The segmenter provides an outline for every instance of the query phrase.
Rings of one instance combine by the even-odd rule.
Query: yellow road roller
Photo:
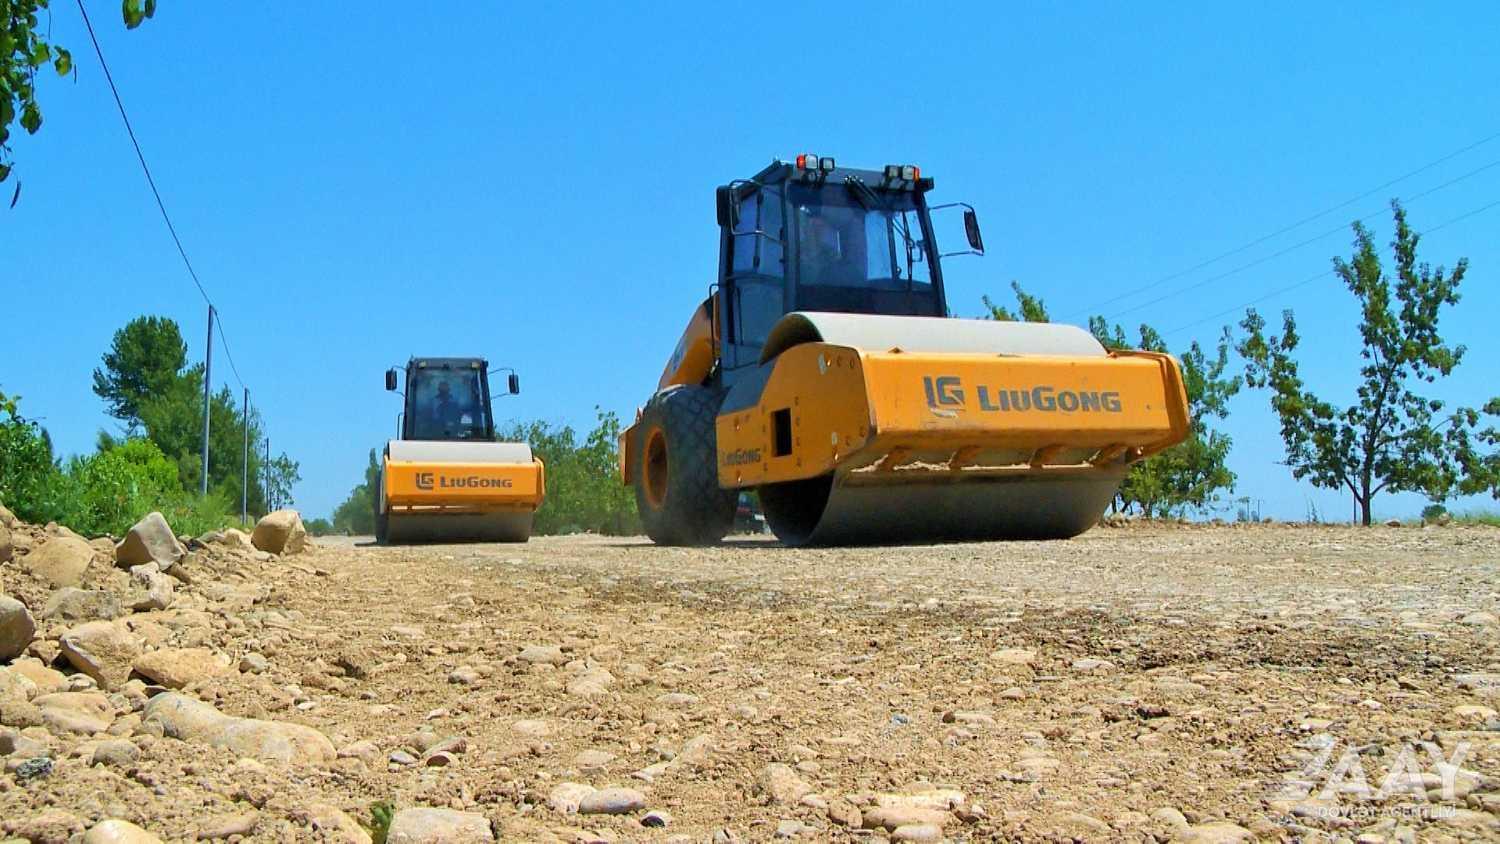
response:
[[[692,545],[717,542],[731,529],[739,491],[756,491],[770,529],[787,545],[1073,537],[1098,522],[1131,464],[1183,440],[1190,429],[1180,365],[1169,354],[1107,350],[1086,330],[1073,326],[949,318],[941,259],[985,251],[975,211],[965,204],[928,205],[934,182],[915,165],[888,165],[879,170],[841,168],[833,158],[807,154],[716,189],[721,245],[717,281],[689,321],[652,395],[620,438],[621,478],[633,487],[645,530],[657,544]],[[961,213],[968,247],[942,254],[933,235],[932,212]]]
[[[413,357],[405,367],[404,411],[398,416],[399,437],[386,443],[374,503],[377,541],[385,544],[466,541],[521,542],[529,540],[535,513],[545,497],[544,466],[525,443],[496,443],[487,361],[471,357]],[[505,396],[519,393],[519,377],[512,371],[508,371]],[[398,369],[385,372],[386,390],[398,390]]]

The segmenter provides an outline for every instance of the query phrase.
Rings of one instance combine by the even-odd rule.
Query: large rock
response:
[[[190,684],[214,678],[229,673],[230,663],[227,659],[205,648],[165,648],[144,654],[134,661],[133,666],[137,673],[163,686],[174,689],[180,689]]]
[[[28,609],[18,601],[4,594],[0,594],[0,663],[8,662],[23,653],[35,635],[35,623]]]
[[[71,733],[90,735],[108,730],[114,719],[113,708],[105,695],[95,692],[64,692],[37,697],[33,703],[41,710],[44,723],[54,734]]]
[[[80,538],[65,535],[52,537],[24,557],[27,569],[35,576],[47,582],[52,588],[73,587],[79,586],[95,552],[88,542]]]
[[[258,522],[251,537],[251,541],[256,549],[274,554],[290,554],[302,552],[307,546],[307,535],[297,510],[278,510],[267,515]]]
[[[90,829],[82,838],[82,844],[161,844],[161,839],[129,821],[118,819],[109,819],[101,822]]]
[[[9,528],[14,528],[18,525],[18,521],[11,511],[2,504],[0,504],[0,525]]]
[[[156,695],[148,702],[143,713],[145,722],[159,724],[166,737],[223,748],[242,756],[249,756],[262,761],[324,765],[335,759],[337,751],[327,737],[315,729],[292,723],[233,717],[222,714],[210,704],[173,692]]]
[[[249,535],[238,529],[231,528],[223,531],[217,542],[233,550],[246,551],[255,551],[254,546]]]
[[[13,558],[14,552],[10,530],[5,524],[0,524],[0,563],[10,562]]]
[[[338,808],[329,804],[315,803],[305,808],[301,814],[314,832],[318,834],[318,840],[346,844],[371,844],[373,838],[354,819]]]
[[[123,615],[124,611],[117,596],[111,592],[100,590],[85,590],[74,587],[65,587],[56,591],[50,596],[41,613],[42,618],[75,622],[99,620],[112,620]]]
[[[155,562],[162,570],[170,568],[186,556],[187,550],[178,540],[165,518],[158,512],[151,512],[130,528],[126,535],[115,547],[115,563],[123,568]]]
[[[111,691],[118,689],[129,678],[134,662],[141,654],[141,644],[122,621],[93,621],[67,630],[60,638],[62,655],[78,670],[93,678],[104,690]]]
[[[474,844],[478,842],[491,842],[495,840],[488,820],[482,815],[445,809],[417,808],[402,810],[396,814],[389,828],[386,840],[388,844]]]
[[[165,610],[172,604],[175,594],[174,580],[161,572],[160,566],[154,562],[131,567],[130,571],[132,582],[139,591],[131,595],[131,608],[137,611],[152,611]]]

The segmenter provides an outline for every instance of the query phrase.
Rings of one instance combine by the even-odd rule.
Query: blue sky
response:
[[[1194,266],[1500,132],[1500,5],[1371,3],[1321,9],[1302,3],[1196,9],[1138,4],[819,4],[815,6],[458,4],[359,4],[207,4],[165,0],[153,21],[127,33],[113,4],[92,3],[91,14],[153,171],[195,265],[221,311],[239,370],[267,419],[274,447],[302,461],[297,503],[309,515],[326,515],[358,480],[368,450],[392,431],[398,403],[381,389],[381,370],[414,354],[481,354],[521,371],[525,392],[500,404],[499,414],[590,426],[595,404],[629,417],[649,393],[689,314],[715,277],[714,186],[804,150],[834,155],[849,166],[914,161],[938,181],[935,198],[977,205],[991,254],[946,264],[950,307],[972,317],[1015,278],[1071,322],[1095,311],[1171,331],[1174,344],[1213,337],[1228,318],[1201,320],[1317,273],[1350,247],[1347,229],[1263,262],[1265,257],[1372,212],[1378,239],[1389,240],[1388,197],[1414,195],[1500,160],[1500,138],[1254,248],[1101,309],[1094,306]],[[43,78],[44,130],[13,144],[23,199],[0,217],[0,385],[49,427],[62,451],[87,451],[107,419],[88,379],[116,328],[143,312],[173,316],[196,347],[205,312],[160,221],[73,5],[57,2],[50,22],[55,40],[73,49],[78,79]],[[1443,228],[1422,242],[1431,263],[1472,260],[1461,307],[1446,318],[1447,336],[1470,347],[1467,362],[1436,394],[1475,404],[1494,394],[1500,207]],[[1349,498],[1292,481],[1264,393],[1238,397],[1229,422],[1240,494],[1263,500],[1266,514],[1301,519],[1312,501],[1327,518],[1349,514]],[[1306,377],[1338,402],[1351,396],[1356,366],[1353,301],[1332,276],[1261,304],[1264,313],[1295,308],[1305,337]],[[1411,222],[1423,230],[1500,199],[1500,165],[1409,203]],[[1423,503],[1411,496],[1384,498],[1376,513],[1410,515]],[[1257,260],[1258,266],[1215,281],[1206,280]],[[219,357],[215,380],[235,381]]]

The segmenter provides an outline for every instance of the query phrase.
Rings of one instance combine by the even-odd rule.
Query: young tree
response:
[[[1438,502],[1456,492],[1495,488],[1495,454],[1481,454],[1480,446],[1495,444],[1494,429],[1475,431],[1481,412],[1463,406],[1444,416],[1444,402],[1419,395],[1417,389],[1451,373],[1464,357],[1465,347],[1446,344],[1439,334],[1440,314],[1459,302],[1458,288],[1467,270],[1467,259],[1460,259],[1451,273],[1417,261],[1418,234],[1409,227],[1404,209],[1393,200],[1395,277],[1386,274],[1369,230],[1354,222],[1354,252],[1350,260],[1333,258],[1334,270],[1359,303],[1361,348],[1357,402],[1342,409],[1305,388],[1294,353],[1300,341],[1292,311],[1284,311],[1282,335],[1267,335],[1265,320],[1252,308],[1241,323],[1246,335],[1237,348],[1245,359],[1248,384],[1270,390],[1271,405],[1278,417],[1292,475],[1324,488],[1349,490],[1354,497],[1362,524],[1371,525],[1373,499],[1382,492],[1419,492]],[[1492,401],[1485,411],[1500,411],[1500,401]]]
[[[30,135],[40,130],[43,119],[35,94],[36,72],[49,64],[60,77],[75,72],[71,54],[68,50],[47,40],[50,29],[49,0],[0,0],[0,183],[8,178],[12,168],[8,143],[12,126],[16,121]],[[155,13],[155,0],[122,0],[122,15],[127,28],[135,28]],[[19,194],[18,184],[10,202],[13,206]]]
[[[1226,328],[1211,359],[1196,340],[1179,356],[1192,424],[1187,441],[1134,464],[1121,487],[1120,498],[1125,507],[1135,506],[1148,516],[1164,517],[1183,512],[1187,508],[1205,509],[1213,505],[1222,491],[1232,491],[1236,478],[1226,465],[1232,441],[1228,435],[1209,427],[1210,420],[1228,418],[1228,400],[1242,388],[1239,376],[1226,377],[1231,336]],[[1132,348],[1165,353],[1168,347],[1160,334],[1148,325],[1139,325],[1137,342],[1131,342],[1122,326],[1110,326],[1103,317],[1090,317],[1089,330],[1108,349]],[[1019,309],[1014,313],[984,297],[992,318],[1009,321],[1050,322],[1044,301],[1025,292],[1016,281],[1012,283]]]
[[[1050,316],[1043,301],[1038,297],[1026,293],[1017,281],[1013,280],[1010,286],[1017,299],[1018,311],[1014,312],[993,302],[987,295],[982,296],[982,301],[989,313],[990,318],[999,321],[1017,321],[1047,323],[1051,321]]]
[[[187,346],[175,321],[165,317],[141,316],[132,320],[115,333],[110,348],[102,357],[103,366],[93,371],[93,392],[106,402],[108,414],[126,423],[127,431],[135,431],[141,423],[141,408],[143,403],[164,393],[181,377],[181,372],[187,364]]]

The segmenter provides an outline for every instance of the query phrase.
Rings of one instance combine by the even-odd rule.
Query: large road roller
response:
[[[465,541],[522,542],[529,540],[535,511],[541,506],[545,493],[544,466],[525,443],[496,443],[487,361],[473,357],[413,357],[405,367],[404,411],[398,417],[399,438],[387,442],[373,500],[378,543],[412,543]],[[519,377],[509,370],[504,396],[519,393]],[[385,372],[386,390],[398,390],[398,369]]]
[[[657,544],[690,545],[717,542],[731,529],[739,491],[756,491],[770,529],[789,546],[1074,537],[1098,522],[1132,464],[1185,439],[1190,425],[1180,365],[1165,353],[1106,350],[1089,332],[1073,326],[949,318],[941,259],[985,251],[976,214],[967,204],[928,205],[934,181],[915,165],[889,165],[880,170],[842,169],[833,158],[808,154],[773,163],[752,177],[719,187],[715,193],[721,246],[717,281],[693,313],[651,396],[620,440],[621,478],[633,487],[645,530]],[[961,214],[968,247],[942,254],[933,233],[932,211]]]

